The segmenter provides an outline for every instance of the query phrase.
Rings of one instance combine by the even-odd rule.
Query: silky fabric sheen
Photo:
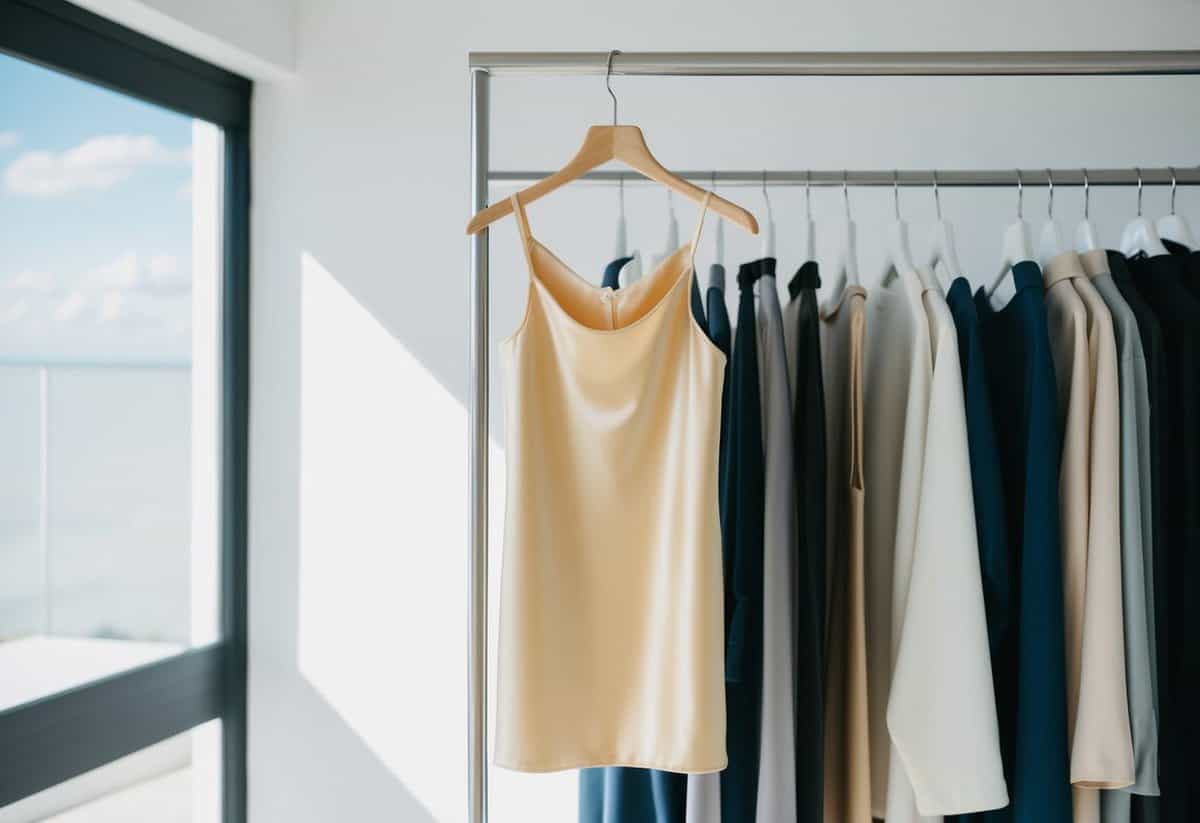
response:
[[[530,275],[526,314],[516,333],[500,344],[506,389],[507,497],[500,611],[495,762],[502,767],[536,772],[610,764],[687,772],[718,771],[726,766],[721,547],[717,486],[717,458],[724,357],[691,317],[688,288],[696,237],[635,284],[617,292],[588,283],[531,236],[519,198],[512,198]]]

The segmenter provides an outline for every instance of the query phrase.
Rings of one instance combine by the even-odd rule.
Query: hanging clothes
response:
[[[1132,785],[1135,777],[1126,680],[1123,595],[1122,588],[1120,418],[1119,373],[1113,319],[1107,305],[1089,277],[1074,276],[1071,281],[1087,310],[1091,422],[1089,511],[1084,620],[1079,708],[1072,752],[1072,781],[1085,787],[1092,809],[1086,820],[1098,821],[1099,797],[1096,788],[1122,788]],[[1076,820],[1082,819],[1077,806]]]
[[[1003,422],[996,428],[1013,582],[1015,640],[1006,665],[996,678],[999,688],[998,704],[1015,707],[1001,732],[1003,750],[1008,753],[1010,808],[983,816],[985,820],[1021,823],[1068,823],[1072,818],[1066,722],[1063,580],[1057,501],[1061,442],[1056,403],[1056,384],[1041,273],[1035,262],[1019,261],[1011,271],[1015,293],[1001,310],[994,309],[982,288],[974,296],[988,367],[994,420]]]
[[[867,608],[864,545],[865,514],[864,479],[864,356],[867,345],[867,292],[859,286],[847,286],[839,300],[820,319],[820,341],[824,385],[828,492],[827,496],[828,620],[825,648],[823,743],[823,802],[825,823],[872,823],[867,660]]]
[[[1190,795],[1194,781],[1187,768],[1195,721],[1192,707],[1197,687],[1187,688],[1185,660],[1195,653],[1196,638],[1189,636],[1189,629],[1199,621],[1196,583],[1197,537],[1200,533],[1200,513],[1192,503],[1200,496],[1200,438],[1194,423],[1200,410],[1197,374],[1200,364],[1198,330],[1200,326],[1200,284],[1189,275],[1187,256],[1167,254],[1129,259],[1132,283],[1149,304],[1161,324],[1166,364],[1163,408],[1172,424],[1164,436],[1165,479],[1171,500],[1166,509],[1164,575],[1167,585],[1155,592],[1156,603],[1165,594],[1170,643],[1165,646],[1166,677],[1159,682],[1160,711],[1170,722],[1160,722],[1159,772],[1162,820],[1166,823],[1190,822],[1194,816]]]
[[[721,523],[724,534],[725,514],[728,507],[726,495],[729,488],[728,479],[727,443],[729,434],[729,404],[732,333],[724,294],[725,276],[724,266],[718,263],[710,265],[709,282],[705,295],[706,304],[707,333],[714,343],[727,357],[722,395],[722,420],[719,461]],[[721,780],[718,774],[688,775],[685,814],[686,823],[721,823]],[[723,542],[725,605],[728,609],[733,599],[732,544]],[[732,615],[726,611],[726,627]]]
[[[893,282],[892,287],[876,290],[866,307],[869,334],[864,367],[865,418],[864,427],[865,537],[867,614],[868,694],[871,796],[872,816],[883,819],[885,815],[890,744],[886,721],[887,698],[890,682],[892,650],[892,574],[898,513],[916,505],[911,495],[901,502],[901,461],[912,368],[929,360],[927,322],[916,323],[906,295]],[[918,353],[915,344],[919,331],[924,342]]]
[[[1149,456],[1149,404],[1146,365],[1135,315],[1113,281],[1105,251],[1096,249],[1080,255],[1085,271],[1111,313],[1119,360],[1120,420],[1120,482],[1121,578],[1124,625],[1125,677],[1134,767],[1134,784],[1123,790],[1105,790],[1101,796],[1101,819],[1106,823],[1128,823],[1132,814],[1132,793],[1157,796],[1157,724],[1152,676],[1153,622],[1153,595],[1150,587],[1152,537],[1149,498],[1152,483],[1149,474],[1142,475],[1142,454]]]
[[[796,522],[793,573],[791,589],[795,643],[795,765],[796,821],[819,823],[823,818],[823,727],[824,701],[813,696],[823,695],[827,625],[826,494],[826,412],[822,369],[821,324],[816,292],[820,285],[818,263],[807,260],[788,282],[790,300],[784,312],[784,326],[791,387],[791,425],[795,482],[794,517]]]
[[[925,289],[916,276],[899,274],[917,332],[909,374],[910,388],[905,418],[900,507],[894,551],[892,637],[893,666],[886,718],[891,740],[886,820],[890,823],[997,808],[1009,803],[1000,753],[972,493],[968,445],[957,338],[950,309],[936,289]],[[931,283],[933,274],[925,272],[922,279]]]
[[[1121,602],[1119,411],[1116,352],[1110,313],[1086,275],[1076,252],[1070,251],[1055,256],[1047,265],[1047,303],[1062,409],[1065,413],[1064,448],[1060,501],[1065,550],[1064,565],[1068,686],[1068,732],[1071,737],[1071,774],[1075,823],[1098,823],[1100,814],[1099,788],[1121,788],[1133,783],[1133,761],[1124,675],[1123,609]]]
[[[1015,620],[1012,571],[1010,562],[1005,500],[998,444],[994,422],[980,320],[968,281],[960,276],[951,283],[945,297],[956,328],[963,389],[975,519],[998,728],[1002,731],[1012,727],[1015,709],[1013,691],[1005,683],[1006,673],[1012,668],[1015,651],[1013,625]],[[1007,819],[1008,809],[953,816],[952,823],[981,823],[985,821]],[[1012,751],[1008,739],[1002,735],[1001,753],[1005,777],[1011,787],[1012,771]]]
[[[532,237],[519,197],[512,198],[530,277],[525,318],[515,333],[501,344],[506,380],[508,483],[500,617],[495,763],[521,771],[545,771],[599,765],[626,765],[684,772],[718,771],[726,766],[720,521],[716,505],[721,382],[725,358],[691,318],[686,286],[704,212],[692,239],[634,287],[615,291],[589,284]]]
[[[1146,594],[1152,641],[1149,647],[1158,750],[1162,749],[1166,701],[1161,698],[1161,684],[1166,682],[1166,654],[1158,652],[1167,648],[1165,553],[1167,487],[1165,478],[1164,435],[1167,424],[1165,363],[1161,328],[1153,311],[1133,284],[1126,259],[1120,252],[1109,250],[1106,254],[1108,268],[1115,286],[1134,316],[1141,344],[1147,381],[1146,405],[1138,404],[1139,455],[1143,525],[1148,526],[1144,550]],[[1160,796],[1133,794],[1131,798],[1131,819],[1140,823],[1158,823],[1161,809]]]
[[[1200,694],[1200,638],[1196,637],[1196,627],[1200,625],[1200,526],[1200,516],[1193,512],[1191,538],[1186,549],[1182,551],[1182,578],[1183,600],[1180,618],[1183,631],[1176,641],[1179,645],[1172,650],[1177,654],[1178,685],[1176,693],[1185,696],[1177,705],[1182,715],[1181,719],[1188,740],[1194,741],[1200,734],[1200,714],[1195,705],[1194,695]],[[1200,300],[1200,251],[1166,239],[1162,242],[1178,262],[1185,283],[1194,297]],[[1200,789],[1194,780],[1188,780],[1187,812],[1194,818],[1200,811]],[[1191,456],[1194,475],[1199,475],[1200,446],[1193,439]],[[1200,380],[1193,371],[1192,393],[1194,398]],[[1182,741],[1177,737],[1180,743],[1179,752],[1183,750]]]
[[[729,399],[728,457],[722,530],[727,555],[732,557],[731,603],[727,604],[726,615],[731,615],[727,627],[726,686],[728,767],[720,774],[721,821],[748,821],[756,819],[762,691],[762,659],[764,480],[765,473],[757,347],[758,338],[753,288],[762,273],[761,260],[741,265],[738,272],[739,300]]]
[[[627,767],[597,767],[580,770],[579,797],[579,823],[682,823],[684,819],[688,776],[678,773]],[[619,272],[633,257],[625,256],[610,262],[605,268],[601,285],[615,290],[620,288]],[[692,316],[697,317],[696,300],[699,294],[698,278],[692,274]],[[697,320],[703,325],[704,315],[702,307]]]
[[[795,640],[793,627],[796,523],[790,378],[785,348],[783,317],[775,277],[775,257],[759,260],[757,332],[765,466],[764,482],[763,569],[763,650],[761,727],[756,816],[759,823],[796,819]]]

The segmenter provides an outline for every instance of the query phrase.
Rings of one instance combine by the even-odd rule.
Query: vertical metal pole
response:
[[[39,539],[42,566],[41,573],[42,606],[41,633],[46,636],[50,635],[52,630],[52,594],[53,582],[50,549],[50,501],[49,408],[49,377],[48,368],[44,365],[39,368],[39,450],[40,470],[39,499]]]
[[[487,823],[487,708],[488,516],[489,378],[489,336],[488,233],[486,229],[471,238],[469,291],[471,304],[469,368],[469,473],[470,507],[468,572],[469,576],[468,632],[468,785],[469,823]],[[475,213],[487,205],[488,183],[489,108],[488,104],[489,76],[485,70],[471,71],[471,102],[470,123],[471,145],[471,212]]]

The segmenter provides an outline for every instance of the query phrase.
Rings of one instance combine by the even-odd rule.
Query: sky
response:
[[[0,53],[0,363],[89,361],[187,363],[190,355],[191,300],[191,164],[192,119]]]

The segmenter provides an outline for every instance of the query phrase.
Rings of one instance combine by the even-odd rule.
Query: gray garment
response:
[[[1123,789],[1102,791],[1101,819],[1106,823],[1125,823],[1130,820],[1130,794],[1159,795],[1158,772],[1157,690],[1155,660],[1152,573],[1153,555],[1151,505],[1153,490],[1151,486],[1148,382],[1142,342],[1134,315],[1109,274],[1104,271],[1090,278],[1112,314],[1119,364],[1121,452],[1121,550],[1126,679],[1135,768],[1135,784]]]
[[[763,275],[758,282],[757,331],[765,473],[764,483],[765,501],[763,538],[764,564],[763,611],[763,674],[759,777],[756,816],[758,823],[796,820],[795,729],[793,583],[796,577],[794,549],[797,524],[795,514],[795,482],[790,379],[786,356],[783,317],[775,277]]]

